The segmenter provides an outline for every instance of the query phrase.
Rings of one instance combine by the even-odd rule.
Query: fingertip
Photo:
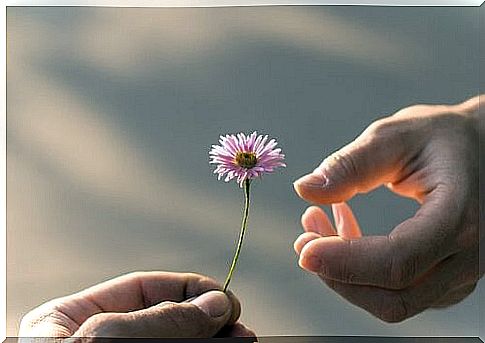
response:
[[[231,290],[227,290],[226,292],[222,292],[222,286],[214,279],[208,276],[192,273],[187,273],[189,279],[194,281],[187,284],[186,294],[195,298],[204,294],[206,294],[212,291],[221,293],[226,296],[230,303],[230,316],[227,323],[231,324],[237,321],[240,315],[241,311],[241,305],[238,299],[235,295]]]
[[[322,174],[312,173],[301,177],[292,184],[295,190],[299,197],[305,200],[311,201],[315,201],[315,193],[318,193],[318,190],[322,189],[327,182],[327,180]]]
[[[299,255],[304,246],[309,242],[315,239],[321,238],[322,237],[318,234],[314,232],[306,232],[302,234],[301,234],[295,241],[293,245],[295,252]]]
[[[334,250],[340,246],[345,242],[341,237],[335,236],[327,236],[329,237],[324,237],[308,242],[303,248],[300,253],[299,265],[304,269],[311,272],[318,273],[322,273],[324,263],[329,263],[328,259],[326,258],[329,253],[325,253],[330,249]]]
[[[229,315],[232,310],[232,304],[230,300],[226,294],[220,291],[210,291],[201,295],[190,302],[191,304],[196,306],[210,317],[213,318],[219,318],[224,317]]]
[[[241,312],[241,305],[238,299],[233,293],[232,291],[228,290],[227,289],[226,294],[231,302],[232,306],[232,310],[231,315],[228,321],[229,326],[230,325],[236,323],[240,316]]]
[[[310,206],[303,214],[301,218],[301,223],[303,227],[306,232],[314,232],[322,236],[337,235],[336,231],[327,215],[320,207],[316,206]]]
[[[322,210],[317,206],[309,206],[304,212],[301,217],[301,224],[305,231],[308,232],[318,232],[318,228],[315,221],[315,216],[317,216],[319,211]]]
[[[330,182],[326,175],[317,168],[315,171],[300,178],[294,182],[294,188],[299,197],[309,202],[317,204],[327,204],[344,201],[353,196],[355,192],[353,188],[340,183],[336,183]]]
[[[321,208],[319,206],[313,205],[308,207],[307,207],[302,216],[307,216],[311,215],[315,212],[321,211]]]
[[[319,244],[319,241],[324,238],[320,238],[322,239],[313,240],[304,245],[300,253],[298,263],[301,268],[306,270],[310,272],[317,273],[320,271],[321,266],[321,262],[320,258],[314,251],[314,246]]]

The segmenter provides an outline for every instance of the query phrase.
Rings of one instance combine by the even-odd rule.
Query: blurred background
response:
[[[240,226],[242,192],[235,183],[218,182],[208,163],[208,150],[221,134],[255,130],[276,137],[287,156],[287,168],[255,184],[248,234],[231,287],[243,303],[242,320],[261,335],[478,335],[479,291],[457,306],[439,311],[429,311],[397,325],[384,324],[340,298],[315,277],[300,270],[291,244],[301,231],[299,217],[307,205],[293,193],[292,181],[316,167],[323,158],[354,138],[372,121],[415,103],[455,103],[479,93],[479,8],[419,8],[296,6],[290,7],[181,8],[149,8],[9,7],[7,13],[7,197],[7,335],[16,335],[21,316],[41,303],[130,271],[143,270],[196,271],[224,281]],[[383,234],[415,211],[418,204],[381,189],[371,194],[357,197],[350,202],[366,234]]]

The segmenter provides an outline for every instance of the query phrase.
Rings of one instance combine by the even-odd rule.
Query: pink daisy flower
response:
[[[218,174],[218,180],[225,176],[224,182],[227,182],[235,178],[241,188],[245,181],[259,177],[265,173],[270,173],[279,167],[287,167],[283,161],[285,156],[281,152],[280,148],[275,148],[277,144],[275,139],[268,140],[268,136],[258,135],[254,131],[250,136],[243,133],[220,136],[220,145],[213,145],[209,153],[211,164],[218,164],[213,173]]]

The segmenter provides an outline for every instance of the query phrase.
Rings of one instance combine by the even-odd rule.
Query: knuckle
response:
[[[213,279],[207,276],[195,273],[184,273],[185,279],[187,282],[186,292],[185,296],[193,296],[211,290],[220,290],[221,288],[219,283]]]
[[[193,272],[186,272],[182,274],[188,279],[197,279],[202,277],[201,275]]]
[[[53,320],[57,320],[59,313],[59,299],[55,299],[45,303],[42,305],[32,310],[23,316],[21,320],[20,327],[22,331],[34,328],[46,322]]]
[[[21,320],[20,327],[32,327],[43,321],[45,318],[50,312],[51,311],[47,311],[45,315],[39,314],[37,310],[32,310],[23,316]]]
[[[382,118],[377,120],[370,124],[366,131],[368,135],[374,138],[379,137],[386,135],[391,131],[395,131],[395,123],[394,123],[387,118]]]
[[[409,106],[402,109],[396,112],[393,116],[394,117],[413,117],[427,114],[434,109],[436,105],[420,104],[415,104],[410,106]]]
[[[383,321],[389,323],[397,323],[409,318],[411,314],[410,309],[410,305],[404,296],[402,292],[395,292],[386,299],[386,301],[382,302],[377,313],[374,314]]]
[[[390,117],[379,119],[370,125],[367,130],[367,134],[370,145],[377,149],[385,145],[393,145],[406,144],[410,141],[410,137],[415,135],[415,126],[411,120],[407,119],[398,119]]]
[[[188,282],[191,284],[195,284],[193,285],[201,289],[206,288],[214,288],[217,284],[217,282],[213,279],[207,276],[201,274],[190,272],[186,272],[188,273],[184,273],[185,279],[191,281],[196,281],[194,282]]]
[[[141,280],[143,277],[147,272],[139,271],[133,271],[121,276],[123,278],[125,278],[129,280]]]
[[[343,150],[335,152],[329,156],[325,162],[329,166],[336,167],[339,171],[339,174],[343,177],[350,177],[354,175],[358,175],[359,171],[358,167],[354,160],[354,157],[349,153]]]
[[[392,257],[390,263],[390,269],[389,278],[390,286],[397,289],[403,289],[410,285],[413,282],[417,275],[417,259],[414,255],[410,254],[399,254]]]
[[[51,312],[48,312],[44,314],[40,314],[36,312],[38,311],[33,310],[24,315],[21,320],[20,325],[19,335],[22,336],[29,335],[32,330],[40,324],[49,316],[50,316]]]
[[[143,273],[142,271],[133,271],[128,273],[124,276],[131,278],[136,278],[140,277]]]
[[[199,284],[201,288],[209,290],[210,289],[217,289],[219,285],[217,281],[210,277],[202,275],[198,275],[199,279],[198,285]]]

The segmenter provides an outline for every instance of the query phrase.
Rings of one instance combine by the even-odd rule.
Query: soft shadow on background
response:
[[[7,335],[16,335],[20,316],[44,301],[67,294],[120,274],[137,270],[196,271],[224,281],[239,227],[242,193],[235,183],[225,184],[217,180],[208,164],[208,150],[220,134],[255,130],[277,137],[287,156],[287,169],[254,184],[254,205],[247,238],[231,287],[243,304],[242,319],[260,335],[478,335],[478,291],[461,304],[445,310],[427,312],[397,325],[384,324],[338,297],[314,277],[300,270],[291,244],[301,231],[299,217],[306,205],[292,192],[292,180],[313,169],[324,157],[357,136],[372,121],[414,103],[454,103],[478,94],[478,8],[299,7],[272,7],[175,9],[147,8],[7,8],[7,198]],[[381,189],[370,195],[357,197],[351,201],[365,234],[382,234],[413,213],[418,205]]]

